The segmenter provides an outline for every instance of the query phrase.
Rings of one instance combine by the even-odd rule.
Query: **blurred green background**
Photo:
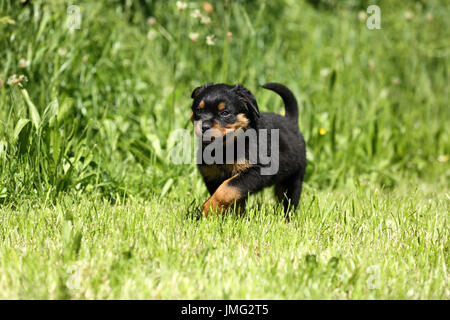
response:
[[[60,192],[79,193],[91,192],[112,199],[131,194],[148,197],[160,194],[168,181],[202,187],[194,165],[174,165],[168,161],[171,136],[176,128],[190,128],[190,93],[194,87],[206,82],[242,83],[254,92],[262,111],[283,112],[283,105],[277,96],[260,88],[261,84],[271,81],[281,82],[292,89],[300,102],[300,127],[306,137],[309,161],[306,184],[314,188],[336,188],[347,183],[368,184],[392,188],[402,183],[422,182],[448,188],[449,176],[449,90],[448,79],[450,46],[448,1],[344,1],[322,0],[298,1],[245,1],[189,2],[137,0],[107,1],[22,1],[0,0],[0,6],[0,165],[0,201],[7,202],[34,195],[53,200]],[[381,29],[368,30],[366,9],[371,3],[381,7]],[[81,16],[79,29],[68,29],[77,11]],[[74,3],[78,8],[68,9]]]

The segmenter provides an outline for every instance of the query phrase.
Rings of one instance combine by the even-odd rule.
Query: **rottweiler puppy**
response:
[[[240,84],[233,85],[208,83],[195,89],[192,93],[193,102],[191,119],[194,124],[194,133],[201,138],[197,155],[198,168],[211,196],[202,206],[205,217],[213,211],[222,213],[232,206],[242,213],[249,194],[256,193],[266,187],[274,185],[277,198],[282,202],[286,217],[298,206],[307,162],[305,142],[298,126],[298,107],[296,98],[290,90],[282,84],[274,83],[266,84],[262,87],[271,90],[280,95],[285,105],[285,116],[272,113],[261,113],[256,100],[251,92]]]

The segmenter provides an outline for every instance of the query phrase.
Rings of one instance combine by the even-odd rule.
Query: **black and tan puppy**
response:
[[[286,116],[270,113],[261,113],[255,98],[251,92],[239,84],[233,86],[224,84],[215,84],[209,83],[195,89],[192,94],[193,101],[192,110],[192,119],[196,135],[202,137],[202,143],[198,154],[200,158],[215,143],[220,140],[219,149],[215,146],[215,152],[223,147],[223,153],[227,161],[197,161],[199,170],[211,196],[203,205],[203,212],[206,216],[213,211],[223,212],[230,207],[236,206],[242,211],[249,195],[269,186],[275,185],[275,192],[277,197],[283,204],[286,217],[290,210],[298,207],[306,165],[306,151],[304,139],[298,128],[298,108],[296,99],[290,90],[281,84],[269,83],[262,86],[279,94],[285,103]],[[243,150],[237,150],[242,146],[237,143],[239,135],[244,136],[245,145]],[[207,134],[213,130],[215,134]]]

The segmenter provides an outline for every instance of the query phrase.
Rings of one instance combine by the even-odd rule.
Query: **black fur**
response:
[[[279,94],[285,103],[286,116],[270,113],[261,113],[255,98],[251,92],[239,84],[232,86],[224,84],[213,84],[209,83],[194,90],[192,94],[193,102],[192,108],[193,114],[193,121],[202,121],[202,124],[214,124],[224,126],[237,122],[238,115],[243,113],[250,120],[247,128],[253,128],[257,130],[266,129],[279,129],[279,172],[273,175],[260,175],[260,169],[265,166],[259,162],[236,174],[227,169],[225,165],[215,165],[199,164],[199,169],[209,192],[212,196],[225,180],[229,179],[229,185],[238,188],[243,195],[236,201],[241,207],[245,206],[248,194],[256,193],[266,187],[274,185],[277,197],[283,204],[286,216],[292,208],[297,208],[302,190],[302,184],[306,167],[306,149],[304,139],[298,127],[298,108],[296,99],[290,90],[281,84],[269,83],[262,86]],[[217,109],[217,105],[221,102],[225,103],[228,115],[224,118]],[[211,174],[212,165],[214,167],[216,174]],[[204,108],[198,107],[202,100]],[[248,156],[247,149],[244,157]]]

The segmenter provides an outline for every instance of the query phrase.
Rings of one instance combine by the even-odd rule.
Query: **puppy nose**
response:
[[[206,121],[202,122],[202,131],[203,133],[208,130],[211,129],[212,126],[211,125],[209,122],[204,122]]]

